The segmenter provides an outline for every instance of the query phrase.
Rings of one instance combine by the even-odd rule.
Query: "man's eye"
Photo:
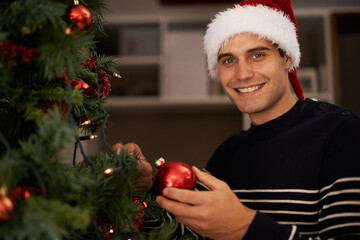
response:
[[[222,62],[225,64],[230,64],[235,62],[235,60],[233,59],[226,59]]]
[[[260,53],[257,53],[253,55],[253,58],[257,59],[258,58],[265,56],[264,55]]]

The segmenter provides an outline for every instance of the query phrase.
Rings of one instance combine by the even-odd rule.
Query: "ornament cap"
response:
[[[7,194],[7,189],[5,185],[2,185],[0,188],[0,197],[8,195]]]
[[[155,167],[157,168],[161,166],[165,163],[165,159],[161,157],[159,159],[155,160]]]

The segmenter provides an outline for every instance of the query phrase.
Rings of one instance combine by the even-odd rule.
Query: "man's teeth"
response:
[[[261,86],[262,85],[260,85],[256,86],[247,88],[242,88],[236,89],[241,93],[247,93],[252,92],[259,89]]]

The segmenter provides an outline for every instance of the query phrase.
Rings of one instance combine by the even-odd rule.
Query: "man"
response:
[[[317,102],[304,98],[295,70],[300,61],[300,52],[297,40],[297,27],[290,1],[286,0],[248,0],[217,15],[208,28],[204,40],[210,75],[219,79],[225,92],[240,111],[249,114],[252,124],[250,129],[230,137],[217,149],[205,168],[211,175],[192,167],[197,179],[208,191],[194,191],[171,188],[164,189],[163,195],[156,197],[159,205],[174,215],[177,221],[185,225],[193,234],[213,239],[278,239],[360,239],[360,137],[360,119],[351,112],[329,104]],[[148,163],[143,162],[142,178],[151,176]],[[137,154],[141,154],[140,149],[134,143],[126,146]],[[291,94],[290,83],[293,88],[298,100]],[[148,188],[152,183],[148,180]]]

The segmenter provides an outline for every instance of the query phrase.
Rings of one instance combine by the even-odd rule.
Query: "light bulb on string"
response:
[[[87,120],[80,124],[83,126],[86,125],[90,125],[91,124],[91,120],[89,120],[91,119]]]
[[[115,71],[113,71],[103,66],[99,66],[99,68],[107,73],[112,76],[118,78],[122,78],[120,74],[119,74]]]
[[[105,174],[110,175],[114,173],[115,172],[120,172],[121,168],[120,167],[116,167],[114,168],[108,168],[105,170],[104,171]]]
[[[66,27],[65,32],[66,36],[67,35],[71,34],[71,28],[70,27]]]
[[[98,135],[90,135],[88,136],[83,136],[79,137],[80,141],[87,140],[92,140],[98,137],[96,136]]]
[[[101,120],[107,117],[108,116],[110,115],[107,114],[101,114],[103,115],[99,115],[87,120],[80,124],[82,125],[80,126],[89,125],[94,122]]]

